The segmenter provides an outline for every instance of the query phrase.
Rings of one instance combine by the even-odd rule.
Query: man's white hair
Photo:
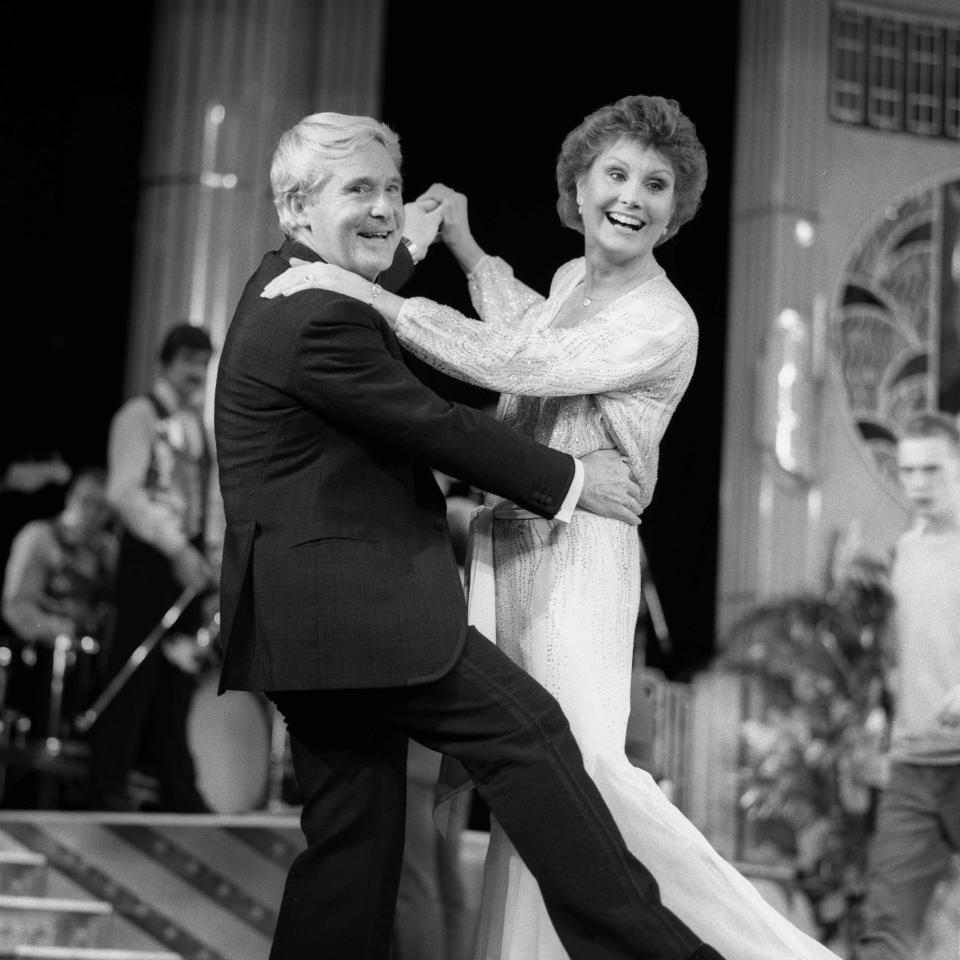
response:
[[[402,159],[398,135],[386,125],[370,117],[324,112],[307,116],[280,136],[272,159],[270,175],[274,203],[277,209],[281,231],[288,237],[295,237],[302,225],[301,212],[304,198],[320,186],[328,174],[327,163],[345,157],[370,141],[382,143],[399,170]]]

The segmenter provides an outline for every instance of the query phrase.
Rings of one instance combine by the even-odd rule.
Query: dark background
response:
[[[483,247],[509,260],[520,278],[545,293],[555,267],[583,251],[579,235],[561,227],[555,212],[554,161],[562,138],[587,112],[631,92],[675,97],[696,125],[711,164],[702,212],[658,252],[659,260],[699,317],[701,336],[697,372],[663,442],[659,485],[640,529],[675,644],[672,656],[650,649],[647,660],[680,677],[703,663],[712,653],[737,30],[736,3],[595,6],[524,3],[418,3],[394,0],[388,12],[383,117],[401,135],[409,199],[438,179],[468,194],[475,235]],[[138,168],[145,124],[144,98],[151,43],[152,3],[43,5],[0,0],[0,111],[5,147],[0,209],[6,230],[5,314],[0,381],[4,425],[0,464],[59,451],[73,467],[103,462],[108,421],[123,399],[123,377],[133,260]],[[469,310],[462,274],[440,246],[432,252],[409,289]],[[57,490],[30,499],[4,496],[0,551],[14,528],[31,517],[57,509]]]
[[[144,101],[150,44],[151,4],[24,3],[0,0],[0,106],[4,147],[0,216],[5,226],[5,265],[3,360],[4,461],[27,454],[40,457],[58,449],[69,463],[103,462],[108,419],[123,398],[123,378],[133,256],[138,167],[145,120]]]
[[[389,17],[383,119],[401,134],[407,198],[411,199],[437,179],[467,194],[475,237],[484,249],[506,258],[522,281],[545,293],[557,266],[582,253],[582,236],[562,227],[556,213],[555,161],[562,139],[588,112],[630,93],[656,94],[676,99],[695,125],[707,152],[711,172],[699,215],[657,251],[658,260],[693,308],[701,325],[697,372],[662,442],[659,485],[642,522],[641,533],[673,640],[674,654],[664,657],[651,640],[647,660],[679,678],[706,662],[713,650],[720,453],[727,302],[728,247],[738,22],[734,0],[707,4],[572,5],[559,15],[560,6],[522,2],[461,5],[468,11],[454,28],[442,14],[461,4],[393,3]],[[409,289],[470,311],[463,274],[440,246],[427,258]],[[413,55],[425,44],[435,47],[432,56]]]

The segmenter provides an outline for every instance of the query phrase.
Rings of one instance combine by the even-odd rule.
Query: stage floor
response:
[[[0,851],[28,851],[42,856],[48,865],[42,881],[22,870],[21,890],[4,891],[110,904],[112,916],[107,930],[84,933],[79,922],[66,924],[67,945],[168,950],[187,960],[262,960],[267,956],[287,867],[304,845],[297,815],[191,816],[3,811],[0,815]],[[38,943],[52,924],[33,918],[22,932]],[[9,945],[9,929],[3,939]]]
[[[138,956],[160,958],[159,950],[187,960],[264,960],[268,955],[286,871],[304,844],[297,814],[198,815],[80,813],[0,810],[0,960],[21,955],[11,951],[17,943],[54,943],[74,949],[63,957],[122,958],[108,951],[124,949],[150,952]],[[475,922],[487,834],[468,830],[464,838],[461,857],[472,917]],[[54,899],[60,909],[55,915],[47,908]],[[81,949],[100,948],[104,953],[84,954]]]
[[[296,809],[290,812],[223,815],[122,814],[0,810],[0,960],[179,960],[264,960],[268,955],[287,869],[304,844]],[[803,898],[792,895],[789,872],[740,865],[743,871],[770,902],[805,931],[815,935],[812,918]],[[960,908],[960,883],[942,891],[932,917],[923,954],[931,960],[955,959]],[[477,830],[464,832],[460,856],[470,923],[476,924],[488,834]],[[58,945],[62,951],[16,951],[17,945]]]

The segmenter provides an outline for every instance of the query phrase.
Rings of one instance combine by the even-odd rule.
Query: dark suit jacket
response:
[[[217,377],[215,421],[220,477],[227,522],[221,580],[221,635],[225,646],[220,689],[278,690],[377,687],[423,683],[443,675],[454,663],[466,633],[466,614],[460,580],[448,537],[443,496],[432,477],[431,466],[548,517],[559,508],[573,478],[573,458],[529,441],[481,412],[445,401],[413,374],[393,333],[374,309],[354,299],[316,289],[269,301],[259,296],[266,283],[287,268],[290,256],[319,260],[312,251],[289,240],[280,251],[268,253],[245,289],[224,344]]]

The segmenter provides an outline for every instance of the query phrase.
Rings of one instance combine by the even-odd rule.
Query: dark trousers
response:
[[[287,720],[296,775],[304,801],[301,823],[309,845],[290,867],[270,960],[381,960],[387,958],[403,848],[407,736],[460,760],[538,881],[559,937],[574,960],[673,960],[719,957],[661,903],[655,879],[630,853],[595,786],[584,770],[581,755],[561,709],[550,694],[472,628],[459,661],[440,681],[421,686],[375,690],[277,693],[270,695]]]
[[[470,811],[469,794],[463,796],[463,802],[451,803],[445,832],[442,836],[436,825],[434,812],[438,797],[439,755],[411,741],[407,766],[405,839],[395,915],[392,960],[473,960],[476,922],[468,910],[461,861],[462,839]]]
[[[187,720],[196,680],[167,661],[158,645],[137,669],[91,729],[91,775],[90,806],[109,808],[123,806],[128,773],[134,768],[146,737],[153,741],[156,751],[156,769],[163,809],[175,812],[201,812],[208,809],[196,788],[194,766],[187,739]],[[106,672],[107,682],[112,679],[183,591],[172,574],[169,560],[149,545],[125,533],[118,560],[117,593],[117,617],[114,639],[108,654]],[[189,633],[200,627],[200,604],[192,604],[172,629]]]
[[[888,785],[881,794],[870,852],[870,871],[863,916],[864,928],[856,949],[857,960],[911,960],[922,932],[924,919],[938,883],[948,875],[952,857],[960,851],[960,765],[941,766],[908,764],[893,762]]]

